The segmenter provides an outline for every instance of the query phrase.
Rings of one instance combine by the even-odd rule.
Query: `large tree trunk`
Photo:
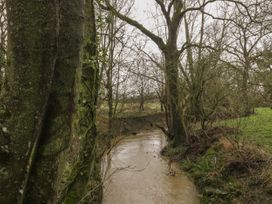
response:
[[[181,115],[182,111],[180,109],[181,106],[180,101],[179,94],[180,96],[179,76],[178,72],[179,60],[179,55],[178,51],[176,51],[171,47],[164,53],[165,57],[165,74],[166,80],[167,98],[169,106],[169,112],[170,116],[169,123],[170,121],[169,128],[169,132],[171,136],[172,134],[174,141],[174,146],[179,146],[177,145],[185,144],[187,136],[186,129],[183,119],[183,116]]]
[[[7,0],[8,24],[8,66],[6,70],[7,95],[4,98],[3,106],[5,110],[1,112],[0,116],[2,125],[0,132],[0,195],[0,203],[4,203],[8,204],[22,202],[24,197],[29,174],[32,164],[32,159],[35,154],[35,148],[39,140],[41,134],[42,126],[53,76],[56,56],[56,45],[58,18],[56,2],[49,0],[40,1],[32,0]]]
[[[60,153],[69,147],[69,143],[71,134],[72,115],[74,107],[74,82],[77,68],[79,68],[81,64],[81,53],[83,41],[83,0],[62,0],[60,3],[60,32],[58,54],[51,93],[45,119],[44,129],[42,133],[42,139],[40,142],[38,149],[39,149],[31,177],[30,184],[31,184],[27,194],[28,196],[28,203],[39,203],[48,202],[52,203],[56,195],[56,183],[59,173],[58,167],[62,163],[60,160]]]
[[[76,90],[78,91],[76,108],[78,113],[75,115],[76,121],[74,128],[74,134],[81,138],[80,147],[79,158],[73,165],[71,173],[68,180],[70,181],[66,186],[61,195],[58,203],[78,203],[80,200],[84,203],[100,203],[102,198],[102,187],[100,179],[100,158],[98,158],[96,120],[96,109],[99,85],[99,71],[98,67],[96,35],[95,14],[94,4],[93,0],[86,0],[85,13],[85,32],[84,61],[82,70],[78,72],[78,77],[76,85]]]

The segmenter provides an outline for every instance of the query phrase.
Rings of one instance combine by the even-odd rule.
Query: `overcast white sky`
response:
[[[154,19],[151,14],[152,13],[156,13],[156,6],[158,6],[155,1],[156,0],[135,0],[135,3],[132,10],[132,14],[131,15],[129,15],[142,24],[148,29],[153,32],[157,34],[157,29],[155,29],[157,25],[157,23],[156,25]],[[157,47],[154,43],[150,41],[147,46],[147,49],[153,52],[154,52],[158,53],[159,51]],[[214,13],[213,11],[217,12],[216,11],[214,3],[213,5],[211,4],[212,5],[208,5],[206,9],[210,12]],[[159,21],[159,24],[162,25],[163,23],[163,21]],[[181,32],[180,39],[184,38],[182,35],[182,34]]]
[[[152,11],[154,13],[156,10],[155,4],[156,4],[154,0],[135,0],[135,4],[134,4],[132,12],[132,16],[139,22],[142,24],[148,29],[153,32],[155,32],[154,27],[155,27],[154,22],[154,17],[153,19],[151,15]],[[150,41],[147,46],[147,49],[150,50],[157,52],[159,52],[159,50],[155,44],[154,43]],[[155,51],[156,50],[158,51]]]
[[[147,23],[153,19],[148,19],[148,16],[150,12],[155,10],[155,5],[154,0],[135,0],[134,9],[133,8],[133,13],[137,19],[138,20],[146,25],[149,24]]]

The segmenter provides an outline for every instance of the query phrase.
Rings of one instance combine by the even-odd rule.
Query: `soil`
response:
[[[156,125],[160,125],[163,126],[165,118],[164,120],[165,115],[162,113],[154,113],[156,114],[152,114],[143,116],[137,116],[119,117],[114,119],[113,124],[113,133],[112,131],[113,136],[127,135],[130,134],[136,134],[142,131],[146,130],[150,130],[157,129]],[[106,134],[108,129],[107,127],[107,123],[108,123],[107,119],[100,118],[100,122],[99,120],[100,125],[98,126],[99,132],[103,134],[103,133]]]

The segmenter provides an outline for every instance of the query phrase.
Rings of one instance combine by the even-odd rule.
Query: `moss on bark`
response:
[[[42,203],[43,201],[47,203],[55,201],[58,177],[61,176],[61,170],[58,169],[65,157],[61,157],[61,153],[70,146],[70,141],[72,120],[72,116],[74,109],[74,86],[76,71],[81,65],[81,57],[80,57],[83,41],[83,0],[60,1],[60,27],[59,34],[58,53],[54,75],[52,88],[50,94],[48,106],[44,123],[44,127],[35,164],[31,178],[31,184],[28,190],[28,197],[29,202]]]
[[[181,108],[183,104],[181,104],[180,95],[179,72],[178,74],[179,60],[179,54],[176,47],[172,45],[173,46],[169,46],[167,50],[166,49],[164,53],[165,59],[165,73],[166,81],[167,97],[169,108],[170,115],[169,119],[170,125],[169,129],[170,131],[170,135],[173,136],[173,145],[176,146],[183,145],[186,143],[187,137],[186,127],[184,122]]]
[[[69,176],[69,181],[61,195],[60,202],[71,203],[72,200],[77,202],[80,200],[85,203],[100,203],[102,198],[102,187],[100,179],[100,159],[97,154],[97,145],[96,138],[97,140],[96,119],[96,103],[98,92],[98,72],[99,74],[97,58],[96,37],[95,15],[94,4],[93,0],[87,0],[85,7],[85,40],[83,58],[83,64],[82,68],[78,73],[78,79],[76,84],[77,96],[76,111],[74,128],[73,133],[82,140],[80,142],[81,145],[79,153],[79,159],[73,164],[72,171]]]
[[[0,178],[0,203],[17,203],[21,198],[23,193],[26,176],[25,171],[27,168],[31,150],[35,140],[39,137],[45,108],[52,79],[56,55],[57,21],[57,17],[56,6],[52,0],[39,1],[33,0],[23,1],[25,0],[7,0],[8,24],[8,59],[6,73],[7,95],[1,98],[1,102],[5,108],[5,114],[1,114],[1,121],[2,125],[1,140],[4,138],[0,148],[0,157],[6,157],[5,162],[0,164],[1,173]]]

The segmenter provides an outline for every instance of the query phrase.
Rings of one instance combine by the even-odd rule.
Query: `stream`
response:
[[[166,138],[160,130],[143,131],[136,135],[128,136],[123,139],[112,149],[108,155],[104,157],[103,163],[104,181],[104,191],[103,204],[199,204],[199,199],[198,194],[194,185],[178,167],[176,164],[172,164],[170,171],[168,161],[160,156],[161,149],[166,145]],[[169,172],[174,172],[173,174],[169,174]]]

